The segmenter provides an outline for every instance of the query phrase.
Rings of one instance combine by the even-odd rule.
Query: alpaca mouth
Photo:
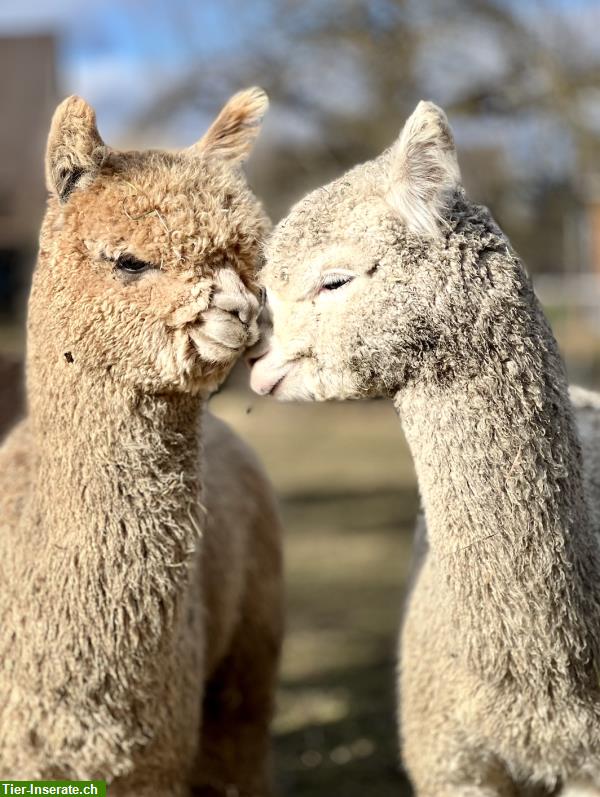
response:
[[[226,349],[238,352],[238,351],[242,351],[245,347],[245,343],[238,344],[229,342],[219,338],[204,333],[204,338],[212,344],[220,346]]]
[[[254,391],[260,395],[268,395],[277,396],[277,390],[281,388],[285,379],[289,375],[293,368],[296,361],[289,361],[274,367],[267,366],[267,354],[262,357],[255,359],[252,366],[251,379],[251,386]]]
[[[236,359],[246,347],[246,339],[234,340],[210,334],[203,328],[195,328],[188,331],[188,337],[194,349],[202,359],[221,361]]]

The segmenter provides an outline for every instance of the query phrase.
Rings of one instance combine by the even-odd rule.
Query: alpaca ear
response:
[[[460,181],[460,172],[452,133],[445,113],[433,103],[421,101],[406,123],[398,139],[389,152],[388,166],[390,182],[386,198],[411,231],[419,235],[430,237],[438,237],[443,221],[443,212],[449,195]]]
[[[82,99],[76,96],[66,98],[57,108],[52,119],[46,150],[46,180],[48,189],[57,194],[61,201],[66,201],[75,188],[96,175],[105,157],[107,150],[97,130],[94,110]]]
[[[237,93],[231,97],[203,137],[190,150],[196,154],[211,155],[233,162],[242,162],[247,159],[260,129],[262,119],[268,108],[269,103],[267,95],[262,89],[255,87]]]

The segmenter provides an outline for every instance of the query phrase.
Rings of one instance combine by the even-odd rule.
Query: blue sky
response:
[[[278,0],[3,0],[0,4],[0,35],[54,31],[58,36],[59,78],[62,94],[79,93],[96,107],[102,133],[115,144],[127,135],[128,125],[163,90],[189,69],[190,63],[207,61],[224,65],[235,63],[238,54],[266,49],[273,45],[273,10]],[[437,83],[455,81],[458,86],[474,73],[497,72],[502,68],[503,53],[479,31],[461,29],[453,55],[451,42],[436,63],[435,48],[423,58],[421,66],[428,78],[424,84],[435,97]],[[600,19],[598,0],[546,0],[546,4],[569,17],[581,30],[581,46],[600,49]],[[198,120],[195,112],[183,116],[175,127],[164,132],[165,139],[153,141],[156,145],[189,143],[189,137],[200,131],[204,120]],[[543,25],[545,17],[537,0],[496,0],[510,4],[532,25]],[[315,98],[332,89],[324,79],[313,86]],[[470,69],[464,69],[464,51],[471,60]],[[344,95],[341,88],[331,100],[343,101]],[[314,70],[307,69],[306,80],[314,82]],[[239,74],[238,86],[246,85],[245,75]],[[199,73],[198,80],[202,86],[203,75]],[[595,24],[588,22],[592,14]]]
[[[121,135],[129,120],[164,86],[183,73],[192,59],[197,57],[218,59],[252,46],[253,34],[268,23],[270,3],[259,0],[249,3],[231,0],[94,0],[20,0],[0,3],[0,35],[52,32],[57,35],[59,83],[62,94],[79,93],[96,107],[104,131],[109,136]]]

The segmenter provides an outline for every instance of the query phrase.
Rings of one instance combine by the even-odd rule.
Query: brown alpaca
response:
[[[102,144],[91,108],[79,98],[71,97],[57,108],[46,152],[49,198],[29,307],[27,367],[28,415],[0,449],[0,490],[3,525],[0,537],[0,778],[105,778],[113,795],[211,795],[263,796],[268,793],[268,730],[282,629],[280,528],[270,488],[252,453],[225,427],[202,412],[207,394],[220,384],[245,346],[256,340],[257,291],[254,280],[255,263],[268,222],[238,168],[250,149],[268,101],[262,92],[253,89],[232,97],[202,141],[187,152],[115,152]]]

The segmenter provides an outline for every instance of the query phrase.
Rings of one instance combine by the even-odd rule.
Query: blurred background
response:
[[[489,206],[527,264],[558,337],[572,380],[600,389],[600,4],[595,0],[151,0],[3,0],[0,11],[0,434],[21,411],[21,369],[24,308],[44,205],[43,148],[51,114],[57,102],[69,93],[80,93],[96,108],[100,130],[107,143],[124,148],[187,146],[196,140],[232,91],[257,83],[269,92],[273,105],[247,173],[253,186],[276,222],[297,197],[388,147],[420,98],[432,99],[445,108],[455,131],[464,181],[473,198]],[[283,793],[317,797],[410,794],[398,765],[394,712],[395,643],[417,497],[412,465],[392,408],[383,402],[339,405],[280,405],[250,396],[242,369],[212,401],[214,411],[231,422],[260,452],[279,493],[286,527],[289,619],[275,729],[277,781]]]

